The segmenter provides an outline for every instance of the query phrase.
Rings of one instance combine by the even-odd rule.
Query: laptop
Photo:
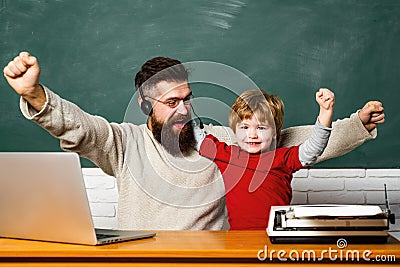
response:
[[[47,241],[91,245],[99,245],[131,240],[154,237],[156,233],[145,231],[130,231],[99,229],[95,229],[93,223],[80,164],[79,157],[76,153],[68,152],[0,152],[0,237]]]

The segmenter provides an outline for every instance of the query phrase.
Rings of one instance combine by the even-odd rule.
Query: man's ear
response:
[[[142,105],[140,104],[144,101],[143,100],[139,95],[137,101],[139,105],[140,106]]]

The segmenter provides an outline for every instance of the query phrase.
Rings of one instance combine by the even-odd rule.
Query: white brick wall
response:
[[[391,229],[400,230],[400,169],[304,169],[295,173],[292,184],[293,192],[293,197],[292,204],[324,204],[328,203],[333,204],[367,204],[385,206],[384,193],[384,184],[386,184],[388,189],[388,195],[391,209],[396,215],[397,222],[395,226],[391,225]],[[114,178],[105,174],[99,168],[83,168],[83,172],[94,223],[97,228],[118,228],[117,216],[118,198],[118,193],[116,183]]]
[[[116,183],[115,178],[107,175],[102,171],[98,168],[83,168],[82,170],[83,174],[88,197],[89,202],[94,224],[96,228],[103,228],[114,229],[118,228],[117,212],[118,204],[118,192]]]

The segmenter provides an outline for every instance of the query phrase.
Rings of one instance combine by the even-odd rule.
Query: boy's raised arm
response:
[[[320,107],[320,110],[318,118],[311,135],[304,143],[300,145],[299,150],[299,160],[303,166],[307,166],[315,163],[318,156],[320,156],[326,147],[327,145],[332,128],[331,128],[331,122],[333,114],[334,104],[334,94],[330,90],[325,88],[321,88],[316,94],[316,100]]]

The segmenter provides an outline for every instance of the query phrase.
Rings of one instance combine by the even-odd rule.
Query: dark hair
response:
[[[166,57],[156,57],[149,60],[143,64],[140,71],[136,74],[135,79],[135,84],[136,90],[144,84],[148,80],[149,80],[144,87],[148,88],[152,87],[162,81],[174,81],[178,82],[183,81],[188,81],[188,74],[186,70],[179,60],[174,59]],[[154,77],[151,79],[149,78]]]

